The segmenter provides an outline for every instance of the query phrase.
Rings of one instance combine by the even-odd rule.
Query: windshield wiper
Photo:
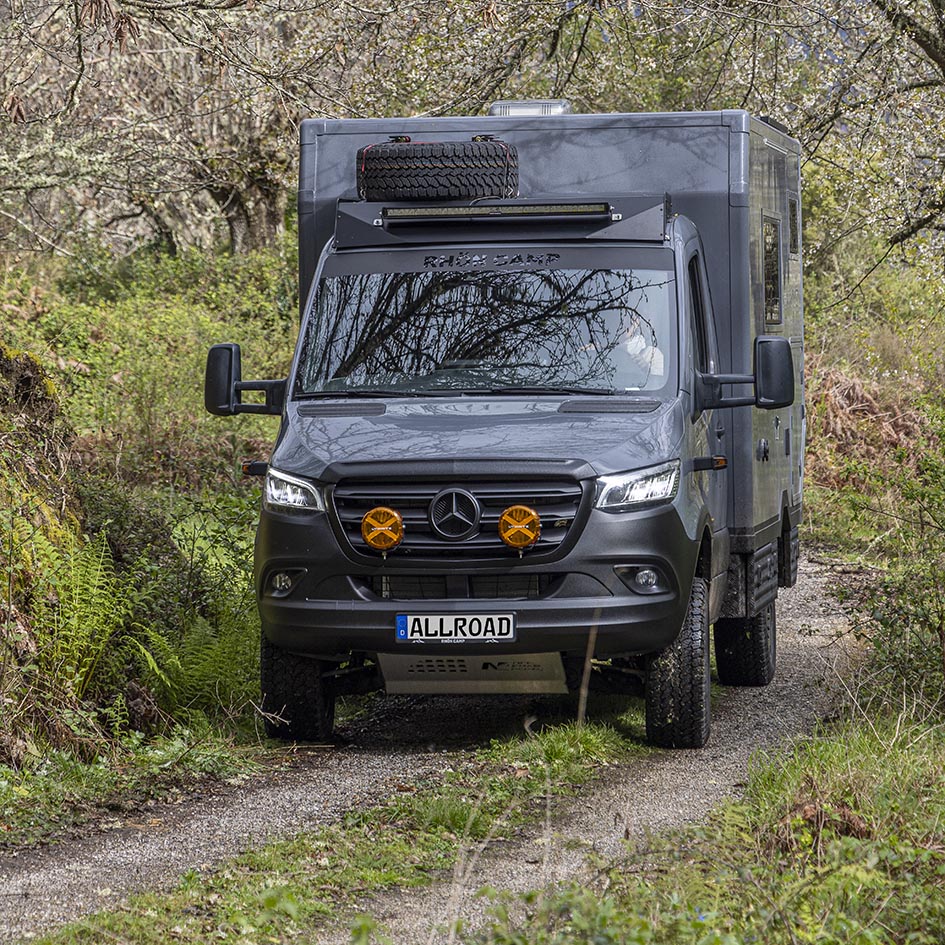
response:
[[[507,386],[499,387],[482,388],[482,393],[493,394],[583,394],[606,396],[614,395],[617,391],[612,388],[593,388],[574,386]]]
[[[296,395],[295,399],[302,400],[324,398],[380,398],[413,397],[422,396],[423,392],[411,390],[365,389],[351,389],[349,390],[327,390],[307,392]]]

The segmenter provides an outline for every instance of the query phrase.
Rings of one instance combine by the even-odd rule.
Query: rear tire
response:
[[[514,197],[518,191],[518,165],[516,148],[499,141],[485,140],[481,141],[433,143],[391,142],[361,148],[357,156],[357,189],[360,197],[369,201],[390,200],[501,198]]]
[[[775,678],[777,650],[776,609],[773,602],[754,617],[721,619],[716,622],[714,630],[716,661],[719,679],[723,685],[753,687],[767,686]]]
[[[331,739],[334,724],[335,696],[330,680],[325,678],[324,673],[331,664],[292,653],[273,645],[263,633],[261,640],[261,686],[266,730],[269,737],[295,741],[326,741]]]
[[[682,630],[674,643],[662,651],[648,657],[646,665],[645,688],[646,732],[648,742],[661,747],[700,748],[707,742],[710,731],[710,687],[708,594],[706,581],[697,577],[693,583],[688,607]]]

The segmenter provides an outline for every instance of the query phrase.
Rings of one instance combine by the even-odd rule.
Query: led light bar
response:
[[[596,221],[609,222],[621,219],[621,215],[613,212],[612,206],[606,203],[555,203],[551,204],[515,204],[426,206],[408,207],[387,207],[382,210],[383,223],[387,225],[446,222],[482,222],[497,221],[508,222],[542,220],[573,220],[577,222],[589,222]]]

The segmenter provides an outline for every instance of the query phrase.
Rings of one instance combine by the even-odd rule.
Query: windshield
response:
[[[422,395],[442,393],[590,392],[598,393],[675,391],[674,282],[670,254],[650,251],[646,262],[660,261],[660,268],[585,268],[576,266],[522,269],[499,269],[350,272],[322,276],[302,344],[295,395],[363,394]],[[528,258],[563,263],[555,253]],[[492,253],[475,257],[492,262]]]

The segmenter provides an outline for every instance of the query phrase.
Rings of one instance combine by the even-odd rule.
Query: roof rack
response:
[[[624,195],[589,200],[586,195],[557,196],[553,198],[495,199],[466,201],[372,202],[342,199],[338,201],[335,234],[337,247],[382,246],[400,243],[467,240],[473,242],[508,239],[589,238],[604,240],[663,242],[670,213],[668,195]]]

